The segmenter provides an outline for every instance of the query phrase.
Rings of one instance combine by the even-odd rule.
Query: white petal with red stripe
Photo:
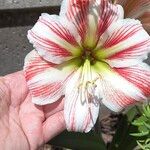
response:
[[[137,87],[143,92],[146,97],[150,97],[150,66],[148,66],[148,65],[144,63],[141,63],[135,66],[132,66],[128,68],[115,68],[115,71],[119,73],[120,75],[133,84]]]
[[[110,26],[107,31],[103,34],[100,43],[100,45],[97,49],[95,56],[99,59],[106,59],[108,63],[112,66],[119,67],[124,67],[132,65],[139,63],[139,61],[146,59],[148,54],[150,51],[150,37],[146,31],[143,28],[141,24],[138,20],[128,19],[123,19],[125,20],[120,20]]]
[[[80,46],[80,42],[79,44],[80,38],[76,30],[71,22],[68,22],[65,18],[54,15],[42,14],[38,21],[35,25],[28,33],[28,38],[40,55],[41,56],[45,59],[53,63],[57,63],[58,64],[71,59],[77,56],[81,53]]]
[[[83,43],[84,47],[88,47],[90,48],[95,46],[101,34],[103,34],[105,31],[112,23],[121,18],[123,18],[123,10],[121,6],[119,5],[113,5],[107,1],[105,0],[64,0],[62,3],[61,11],[60,12],[60,16],[66,16],[69,21],[73,22],[79,33]]]
[[[96,81],[97,88],[96,89],[96,94],[98,97],[102,97],[102,103],[107,107],[112,110],[116,112],[120,111],[128,106],[136,103],[137,102],[142,101],[146,99],[143,92],[142,91],[139,87],[125,79],[112,69],[107,65],[103,63],[99,62],[98,61],[95,65],[95,70],[99,75],[99,76]]]
[[[88,72],[89,68],[80,67],[74,74],[71,78],[67,83],[66,85],[65,98],[64,113],[67,129],[67,130],[71,131],[88,132],[91,130],[95,123],[97,119],[99,112],[99,102],[100,104],[98,97],[95,97],[94,92],[95,94],[95,87],[92,82],[93,75],[92,72]]]
[[[32,52],[31,52],[26,56],[24,69],[25,73],[25,78],[26,76],[27,83],[31,92],[32,98],[33,103],[41,105],[43,105],[55,102],[56,101],[63,95],[64,95],[64,86],[67,80],[72,73],[76,67],[76,65],[71,63],[63,67],[63,65],[60,66],[46,61],[41,57],[38,54],[34,49]]]

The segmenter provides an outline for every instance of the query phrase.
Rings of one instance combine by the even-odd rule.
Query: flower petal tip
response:
[[[48,101],[40,100],[42,99],[34,98],[32,96],[32,103],[36,104],[37,105],[43,106],[44,105],[51,104],[53,102]]]

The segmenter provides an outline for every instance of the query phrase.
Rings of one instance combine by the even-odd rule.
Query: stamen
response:
[[[95,95],[94,97],[95,90],[97,86],[97,85],[94,83],[98,80],[96,79],[93,80],[90,62],[88,59],[86,59],[82,69],[82,73],[80,83],[78,87],[78,88],[80,95],[80,99],[82,103],[92,103],[95,98],[94,99]]]
[[[89,103],[91,103],[94,98],[94,92],[97,86],[95,83],[95,80],[91,81],[93,82],[89,81],[85,82],[87,83],[80,83],[78,87],[79,92],[83,91],[82,92],[82,94],[83,94],[85,95],[81,95],[85,97],[85,101]],[[83,98],[82,96],[81,99]]]

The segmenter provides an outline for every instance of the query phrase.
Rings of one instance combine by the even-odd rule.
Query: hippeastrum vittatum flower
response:
[[[50,15],[45,13],[41,15],[38,21],[32,29],[28,33],[28,37],[31,43],[33,43],[35,49],[26,56],[24,69],[28,85],[32,95],[32,99],[34,104],[43,105],[53,103],[60,99],[64,98],[64,113],[67,129],[70,131],[74,131],[89,132],[95,123],[99,113],[100,103],[104,104],[110,109],[117,112],[130,105],[140,102],[146,101],[150,94],[150,67],[142,61],[147,58],[148,51],[150,53],[150,37],[146,31],[144,30],[140,21],[133,19],[124,19],[124,12],[122,6],[110,3],[106,0],[63,0],[59,16],[55,15]]]
[[[139,19],[148,33],[150,34],[150,0],[114,0],[114,3],[117,4],[117,3],[123,6],[124,10],[125,18],[132,18]]]

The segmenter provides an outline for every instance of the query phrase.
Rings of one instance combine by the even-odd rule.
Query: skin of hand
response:
[[[21,71],[2,77],[0,77],[0,145],[1,149],[6,150],[35,150],[43,144],[47,142],[55,136],[62,132],[66,127],[63,115],[63,101],[62,99],[52,104],[43,106],[38,106],[32,103],[31,98],[31,96],[26,84],[23,71]]]

